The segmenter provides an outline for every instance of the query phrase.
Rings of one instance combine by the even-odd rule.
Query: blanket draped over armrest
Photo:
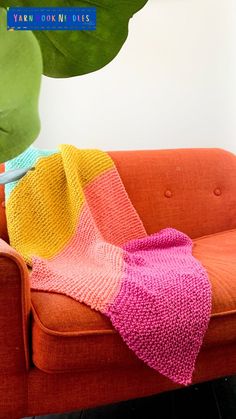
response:
[[[10,244],[22,255],[27,263],[32,266],[31,287],[37,290],[64,294],[99,311],[108,317],[125,342],[136,355],[148,365],[177,383],[186,385],[191,383],[195,362],[208,326],[211,309],[211,289],[205,269],[192,255],[192,241],[188,236],[172,228],[167,228],[148,236],[143,224],[129,198],[113,162],[107,153],[96,150],[81,150],[69,145],[61,145],[59,151],[49,152],[32,148],[6,164],[6,170],[35,164],[35,170],[28,173],[19,181],[9,186],[6,208]]]

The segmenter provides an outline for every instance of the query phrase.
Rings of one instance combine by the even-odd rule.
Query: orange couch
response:
[[[31,291],[29,273],[23,260],[7,243],[7,236],[4,207],[0,205],[0,370],[0,419],[6,419],[68,411],[96,406],[171,390],[177,386],[147,366],[131,352],[111,325],[107,318],[85,306],[63,295]],[[174,227],[188,234],[194,241],[193,253],[207,269],[213,290],[213,305],[210,323],[196,366],[194,383],[236,373],[236,156],[220,149],[179,149],[156,151],[120,151],[110,153],[117,167],[128,193],[148,232],[152,233],[167,226]],[[0,201],[5,199],[1,188]]]

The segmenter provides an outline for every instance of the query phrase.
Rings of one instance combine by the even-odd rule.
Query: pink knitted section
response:
[[[105,241],[97,228],[88,206],[86,204],[82,211],[75,235],[62,252],[50,260],[44,259],[37,257],[33,257],[33,267],[31,277],[31,287],[37,290],[61,293],[71,297],[76,300],[85,303],[94,309],[103,312],[109,302],[114,300],[121,286],[123,267],[123,256],[124,252],[122,248],[111,244]]]
[[[104,312],[105,308],[116,296],[120,289],[124,262],[124,252],[120,245],[128,240],[146,235],[143,225],[129,199],[116,169],[110,169],[88,184],[84,190],[86,200],[78,220],[77,228],[72,238],[62,251],[50,260],[43,259],[37,256],[33,257],[33,267],[31,277],[31,288],[43,291],[48,291],[62,293],[87,304],[96,310]]]
[[[191,383],[195,362],[202,343],[203,337],[207,329],[211,310],[211,289],[206,272],[197,260],[191,255],[192,243],[187,236],[174,229],[167,228],[153,235],[137,240],[133,240],[122,247],[125,251],[124,260],[125,260],[122,285],[118,296],[110,305],[106,313],[128,346],[135,352],[137,356],[153,368],[174,381],[186,385]]]
[[[95,223],[97,228],[104,240],[115,245],[120,246],[124,243],[130,240],[146,236],[147,234],[141,220],[132,204],[122,183],[116,168],[107,171],[101,175],[87,186],[84,191],[87,203],[90,211],[90,215]]]

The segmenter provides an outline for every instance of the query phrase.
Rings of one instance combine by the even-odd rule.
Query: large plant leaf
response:
[[[6,11],[0,7],[0,163],[12,158],[24,151],[35,139],[39,133],[40,127],[38,112],[38,99],[42,69],[42,60],[40,48],[36,39],[32,33],[27,31],[7,31],[6,26]]]
[[[45,75],[52,77],[68,77],[80,75],[92,72],[101,68],[110,62],[118,53],[126,39],[128,34],[128,25],[130,17],[145,5],[148,0],[86,0],[82,1],[78,0],[41,0],[5,0],[0,3],[4,6],[47,7],[96,7],[97,11],[97,29],[94,31],[35,31],[34,33],[40,44],[43,57],[43,71]]]

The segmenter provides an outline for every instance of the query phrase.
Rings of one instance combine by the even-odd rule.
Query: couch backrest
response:
[[[192,238],[236,228],[236,155],[220,149],[177,149],[175,150],[122,151],[108,152],[114,161],[131,200],[142,220],[148,233],[153,233],[165,227],[173,227],[188,234]],[[0,186],[0,237],[7,239],[7,234],[5,216],[5,210],[1,203],[4,199],[3,188]],[[0,171],[4,171],[3,165],[0,165]]]
[[[165,227],[173,227],[188,234],[190,237],[194,238],[230,229],[236,228],[236,156],[226,151],[219,149],[178,149],[174,150],[162,150],[111,152],[110,154],[115,163],[132,202],[139,214],[145,226],[148,233],[153,233]]]

